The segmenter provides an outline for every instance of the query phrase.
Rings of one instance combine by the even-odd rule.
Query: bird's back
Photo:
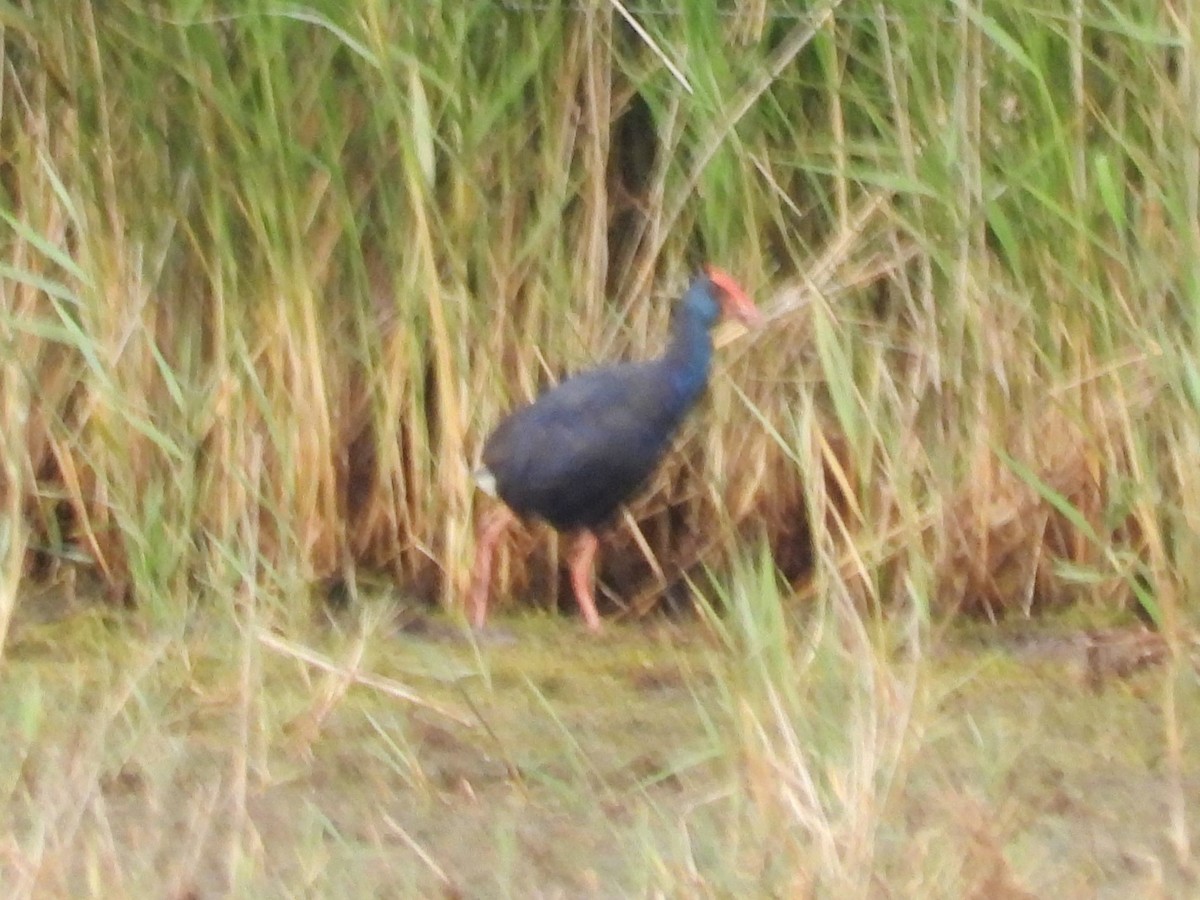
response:
[[[568,379],[504,419],[485,444],[483,462],[494,479],[498,495],[519,515],[540,517],[559,529],[601,525],[644,483],[660,461],[681,421],[696,398],[678,390],[662,360],[639,363],[627,363],[589,371]]]

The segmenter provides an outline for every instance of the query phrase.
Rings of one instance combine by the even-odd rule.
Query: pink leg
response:
[[[472,624],[477,629],[482,629],[486,620],[493,559],[495,548],[507,528],[516,521],[516,517],[508,507],[501,506],[490,510],[483,518],[477,531],[476,554],[472,571],[472,580],[468,600]]]
[[[601,632],[601,621],[596,609],[591,586],[594,560],[598,549],[598,540],[593,532],[584,530],[578,534],[569,553],[569,570],[574,593],[589,632],[596,633]]]

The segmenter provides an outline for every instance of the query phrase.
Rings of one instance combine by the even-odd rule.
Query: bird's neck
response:
[[[678,393],[682,402],[687,406],[695,401],[707,383],[713,349],[708,327],[695,316],[681,310],[673,323],[669,344],[662,360],[672,385]]]

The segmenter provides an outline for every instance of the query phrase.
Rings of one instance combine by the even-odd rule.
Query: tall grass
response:
[[[565,371],[613,356],[653,353],[686,268],[701,254],[731,266],[776,316],[770,329],[731,344],[710,405],[623,533],[629,566],[613,566],[614,588],[626,595],[649,570],[676,572],[757,519],[784,544],[803,542],[801,493],[819,480],[796,451],[815,440],[844,509],[843,539],[871,544],[903,568],[919,533],[938,564],[933,603],[996,610],[1063,596],[1060,561],[1119,581],[1151,563],[1140,544],[1166,529],[1163,509],[1137,502],[1139,486],[1162,483],[1171,462],[1139,437],[1189,399],[1191,194],[1185,98],[1190,64],[1170,18],[1138,4],[1100,16],[1071,6],[958,4],[919,28],[926,10],[905,5],[780,17],[749,6],[643,18],[604,3],[542,15],[481,5],[431,9],[421,20],[385,5],[171,15],[82,4],[71,18],[12,15],[6,31],[7,334],[22,371],[6,377],[9,393],[34,387],[26,442],[14,444],[12,483],[37,547],[56,557],[73,547],[93,560],[115,595],[176,596],[184,578],[210,579],[250,504],[263,577],[292,585],[367,564],[451,605],[461,593],[474,501],[467,476],[481,439],[503,410]],[[699,526],[723,510],[730,529]]]
[[[790,588],[763,601],[794,609],[833,599],[866,673],[847,730],[853,760],[844,795],[804,785],[803,697],[784,690],[800,651],[785,640],[780,672],[750,684],[741,750],[797,777],[778,796],[747,766],[748,797],[766,825],[794,816],[833,884],[865,892],[873,858],[870,810],[906,750],[906,720],[880,711],[911,684],[882,663],[872,610],[899,610],[921,629],[961,612],[996,618],[1075,603],[1091,621],[1136,612],[1162,626],[1177,649],[1194,614],[1200,509],[1196,296],[1200,275],[1200,70],[1190,13],[1148,0],[830,4],[803,11],[749,1],[710,5],[435,3],[267,5],[43,3],[0,4],[0,214],[0,639],[30,583],[84,571],[167,629],[182,628],[192,605],[220,605],[256,628],[297,615],[309,584],[382,568],[407,592],[455,608],[464,592],[477,502],[468,478],[484,437],[505,410],[565,373],[607,358],[654,354],[689,267],[706,257],[733,271],[772,317],[755,335],[725,334],[710,397],[648,492],[610,538],[601,576],[610,598],[642,611],[699,566],[727,564],[748,541],[762,541]],[[554,548],[504,562],[500,595],[521,603],[554,598]],[[1172,764],[1178,777],[1183,741],[1169,682],[1164,703]],[[254,650],[246,645],[243,714],[253,718]],[[1172,812],[1181,859],[1191,854],[1182,804]],[[734,618],[752,600],[726,597]]]

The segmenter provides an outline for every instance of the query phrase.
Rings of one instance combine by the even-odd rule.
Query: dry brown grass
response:
[[[1081,219],[1057,255],[1044,240],[1064,226],[1054,202],[1026,202],[1057,176],[1021,170],[983,197],[989,166],[1026,150],[1006,123],[1041,115],[1020,76],[1002,69],[967,14],[960,106],[927,109],[905,80],[913,37],[890,20],[837,26],[833,17],[779,22],[761,73],[675,73],[661,97],[648,85],[671,53],[662,35],[629,30],[619,10],[604,7],[537,24],[518,18],[507,38],[530,65],[521,78],[473,56],[471,35],[506,19],[464,13],[452,30],[422,31],[397,10],[367,14],[337,41],[306,33],[245,38],[245,58],[265,60],[272,109],[244,101],[240,63],[214,55],[197,30],[170,30],[176,60],[164,60],[148,35],[114,29],[121,17],[80,4],[86,14],[57,31],[14,30],[5,130],[13,162],[3,173],[17,227],[6,244],[6,339],[13,360],[4,378],[10,452],[4,494],[30,531],[26,574],[49,576],[64,559],[87,558],[119,599],[145,599],[190,583],[227,584],[229,552],[253,517],[255,577],[296,586],[381,568],[412,593],[454,607],[463,591],[475,503],[468,476],[482,438],[504,410],[568,371],[608,358],[652,354],[692,256],[725,257],[773,318],[753,336],[725,333],[710,399],[647,494],[610,538],[603,579],[611,596],[640,614],[698,565],[720,565],[761,534],[788,580],[817,591],[830,566],[870,605],[893,606],[910,578],[933,610],[991,615],[1060,605],[1085,590],[1098,606],[1129,607],[1131,578],[1167,574],[1174,552],[1146,483],[1159,477],[1187,496],[1190,479],[1167,476],[1176,447],[1155,442],[1181,397],[1163,397],[1183,365],[1150,323],[1174,321],[1182,242],[1173,236],[1163,195],[1174,170],[1126,187],[1146,241],[1129,245],[1099,172],[1095,198],[1072,195]],[[528,563],[505,559],[499,592],[554,601],[554,545]],[[753,4],[689,38],[753,43],[766,21]],[[965,141],[962,160],[938,157],[933,121]],[[787,123],[776,116],[797,85],[812,102]],[[867,67],[855,27],[877,38],[882,69]],[[147,83],[132,58],[170,87],[166,105]],[[1142,153],[1135,128],[1105,151]],[[385,64],[392,47],[428,49],[428,55]],[[1089,88],[1076,82],[1067,95],[1083,115]],[[994,106],[987,77],[1006,82],[1005,102]],[[307,54],[316,64],[294,79],[287,64]],[[455,92],[431,73],[457,73],[466,82]],[[37,65],[19,55],[22,42],[41,51]]]

